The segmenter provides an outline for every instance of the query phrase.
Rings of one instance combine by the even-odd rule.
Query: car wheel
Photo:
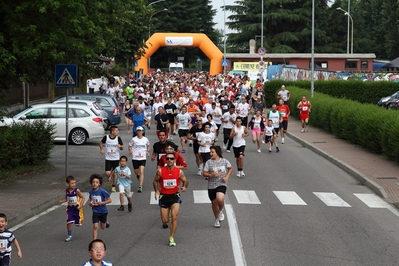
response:
[[[76,145],[80,145],[84,144],[87,140],[88,139],[88,135],[86,131],[85,130],[80,128],[76,128],[71,131],[70,134],[69,138],[72,143]]]

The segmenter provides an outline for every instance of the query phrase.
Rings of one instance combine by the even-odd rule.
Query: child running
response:
[[[67,230],[68,236],[64,241],[68,242],[72,241],[72,224],[75,224],[75,226],[81,226],[83,222],[84,217],[83,206],[84,200],[84,196],[78,188],[76,188],[76,179],[70,175],[66,177],[66,183],[67,187],[64,199],[61,200],[57,203],[61,204],[66,202],[67,204],[66,213],[67,211]]]
[[[119,188],[120,202],[121,206],[116,210],[120,211],[124,211],[124,197],[125,195],[128,201],[128,211],[130,212],[132,211],[131,192],[131,186],[132,182],[131,177],[131,171],[129,167],[127,167],[127,157],[125,156],[121,156],[120,161],[120,166],[118,166],[115,170],[116,175],[117,173],[117,184]]]
[[[92,174],[90,177],[90,184],[92,185],[92,189],[89,191],[90,207],[92,207],[93,215],[92,214],[93,230],[93,239],[97,239],[98,231],[98,224],[101,223],[101,229],[109,228],[109,223],[107,217],[108,211],[106,205],[107,204],[111,203],[111,199],[109,193],[101,187],[102,183],[103,183],[103,179],[100,175],[96,174]]]
[[[0,265],[9,266],[11,263],[12,243],[14,243],[18,253],[18,258],[22,260],[22,252],[19,243],[12,232],[7,229],[8,221],[7,217],[4,213],[0,213]]]
[[[276,151],[279,152],[279,148],[276,140],[277,134],[273,126],[273,122],[272,120],[268,120],[267,124],[265,127],[265,143],[267,143],[269,147],[269,152],[273,152],[272,151],[271,147],[273,144],[274,143],[276,147]]]

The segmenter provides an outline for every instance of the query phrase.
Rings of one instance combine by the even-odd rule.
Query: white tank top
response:
[[[233,139],[233,147],[238,147],[245,146],[246,144],[246,142],[243,136],[242,136],[244,133],[244,126],[241,126],[239,130],[235,125],[233,128],[235,133],[237,133],[237,134]]]
[[[107,139],[105,145],[105,160],[116,161],[120,159],[120,157],[118,145],[118,136],[117,136],[113,139],[110,138],[108,134],[107,137]]]

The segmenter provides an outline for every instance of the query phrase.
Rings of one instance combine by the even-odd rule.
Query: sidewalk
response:
[[[394,162],[388,161],[378,155],[374,155],[363,149],[347,142],[336,138],[332,135],[318,129],[309,126],[307,132],[301,134],[301,126],[300,121],[290,118],[287,136],[300,143],[333,163],[356,178],[363,184],[367,186],[380,196],[399,207],[399,165]],[[44,211],[53,206],[63,197],[65,188],[64,169],[63,165],[55,165],[54,169],[46,173],[42,173],[31,176],[21,177],[14,183],[5,187],[0,187],[0,212],[6,213],[12,226],[14,226],[39,213]],[[90,186],[87,180],[78,180],[77,186],[83,191],[88,190]],[[87,176],[91,170],[81,167],[81,169],[74,169],[75,172],[80,171],[82,176]]]

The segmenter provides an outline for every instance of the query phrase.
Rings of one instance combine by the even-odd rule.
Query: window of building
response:
[[[345,62],[345,68],[348,69],[357,69],[357,61],[346,60],[348,61]]]
[[[326,61],[314,61],[314,68],[317,69],[327,69],[328,67],[328,62]],[[311,61],[309,61],[309,68],[311,68]]]
[[[368,69],[368,61],[361,61],[361,68],[364,69]]]
[[[290,61],[272,61],[272,63],[271,61],[272,65],[285,65],[283,64],[288,65],[290,64]]]

